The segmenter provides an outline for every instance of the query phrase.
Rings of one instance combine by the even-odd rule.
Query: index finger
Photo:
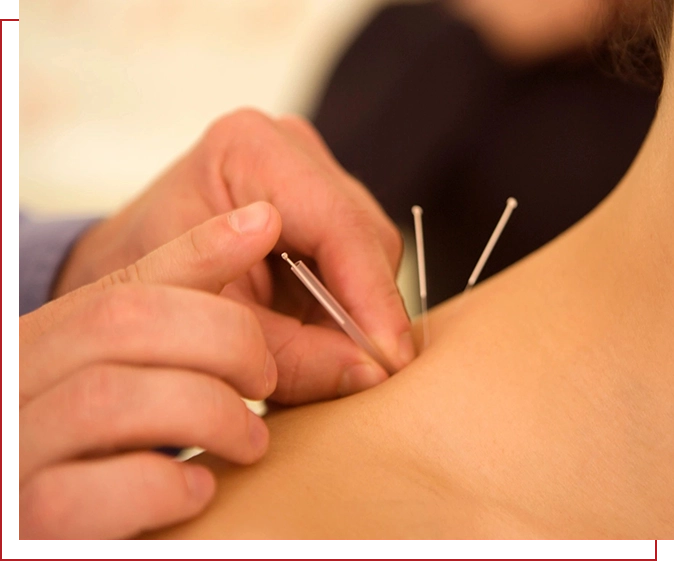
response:
[[[272,203],[280,212],[284,226],[277,249],[300,253],[315,259],[325,284],[394,367],[400,369],[412,360],[416,354],[411,332],[411,325],[395,282],[396,271],[402,247],[400,234],[381,208],[363,186],[339,167],[327,150],[314,143],[308,149],[306,140],[300,132],[274,125],[272,121],[259,114],[244,113],[236,116],[227,134],[237,141],[226,142],[228,156],[222,163],[223,178],[237,204],[245,204],[252,198],[262,198]],[[254,144],[244,141],[251,135],[233,134],[238,128],[257,131]]]

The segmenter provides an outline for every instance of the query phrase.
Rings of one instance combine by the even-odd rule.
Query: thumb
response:
[[[281,229],[281,219],[277,210],[267,202],[256,202],[227,214],[214,217],[155,250],[126,268],[116,271],[91,284],[82,287],[55,300],[21,319],[32,324],[31,334],[35,336],[69,314],[74,307],[112,286],[126,283],[139,282],[149,284],[162,284],[203,290],[216,294],[226,285],[244,274],[271,251],[279,237]]]
[[[226,214],[212,218],[152,252],[127,268],[116,271],[94,283],[93,288],[105,288],[110,285],[137,282],[149,284],[162,284],[202,290],[217,294],[229,283],[243,275],[270,252],[278,240],[281,229],[281,219],[277,210],[268,203],[259,201]]]

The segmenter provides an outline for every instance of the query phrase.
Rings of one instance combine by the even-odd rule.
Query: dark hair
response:
[[[604,40],[597,52],[600,64],[609,68],[621,77],[631,81],[658,88],[662,86],[663,72],[668,59],[674,13],[674,0],[650,0],[640,5],[631,0],[607,0],[610,4],[609,12],[611,16],[606,19],[605,24]]]

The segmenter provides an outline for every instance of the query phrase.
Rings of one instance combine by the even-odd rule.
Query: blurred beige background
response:
[[[20,55],[20,198],[22,207],[42,212],[89,213],[111,211],[139,191],[170,162],[193,143],[209,123],[218,116],[240,106],[252,106],[274,114],[289,112],[307,113],[336,57],[372,12],[388,0],[25,0],[21,1]]]
[[[137,194],[180,154],[190,147],[214,118],[242,106],[252,106],[272,114],[293,113],[308,115],[337,58],[375,10],[391,0],[23,0],[20,5],[20,204],[24,211],[45,215],[108,214]],[[399,281],[410,314],[418,313],[418,289],[412,246],[407,232],[407,247]]]

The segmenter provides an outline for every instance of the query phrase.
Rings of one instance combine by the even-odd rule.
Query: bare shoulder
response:
[[[445,520],[437,514],[447,509],[446,495],[438,491],[412,458],[406,457],[402,443],[392,443],[387,434],[386,420],[367,409],[370,397],[367,393],[356,398],[275,413],[268,421],[271,433],[271,445],[267,456],[256,465],[247,467],[232,466],[206,455],[200,459],[214,471],[218,480],[218,490],[214,502],[202,516],[181,526],[169,529],[152,537],[202,539],[299,539],[423,537],[442,537]]]
[[[641,536],[653,521],[644,514],[655,502],[639,491],[633,480],[647,480],[662,459],[646,448],[635,456],[641,436],[628,443],[624,435],[634,428],[624,414],[627,404],[615,398],[626,395],[623,375],[616,370],[606,338],[620,335],[615,324],[594,312],[605,284],[587,285],[577,255],[587,255],[587,241],[555,243],[478,288],[435,309],[431,318],[431,343],[416,360],[381,385],[345,399],[279,412],[268,418],[272,444],[266,457],[254,466],[243,468],[207,460],[219,479],[217,498],[201,517],[161,533],[157,537],[186,538],[440,539],[463,538],[595,538]],[[635,511],[637,505],[644,510],[624,524],[610,513]],[[582,267],[592,270],[597,261],[589,255]],[[645,402],[639,406],[645,411],[656,410]]]
[[[463,480],[459,461],[452,467],[455,445],[467,437],[465,431],[448,429],[456,420],[440,413],[457,395],[448,400],[451,366],[456,349],[451,343],[457,332],[450,325],[460,321],[465,312],[460,301],[435,309],[430,322],[435,336],[430,348],[408,367],[378,387],[344,399],[276,412],[267,418],[271,434],[271,445],[266,457],[255,466],[237,467],[207,456],[200,458],[217,474],[218,488],[215,500],[204,514],[192,521],[157,534],[160,538],[313,539],[443,538],[494,535],[494,521],[486,517],[487,501]],[[511,524],[503,535],[512,535],[513,528]]]

